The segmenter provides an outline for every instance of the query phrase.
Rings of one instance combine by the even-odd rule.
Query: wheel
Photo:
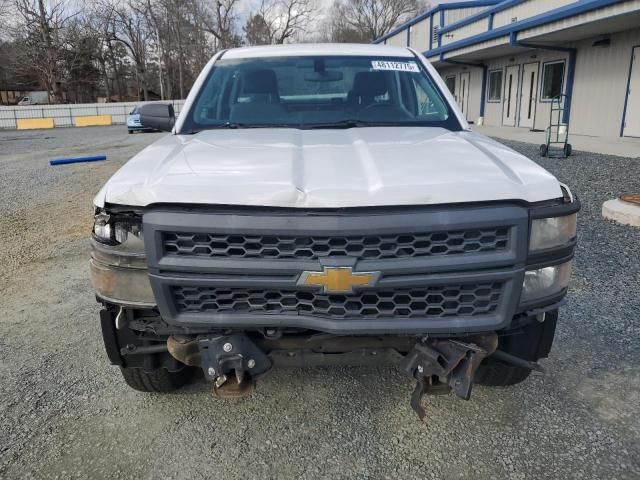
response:
[[[571,155],[572,151],[572,145],[567,143],[564,147],[564,154],[567,158],[568,157]]]
[[[548,148],[546,144],[541,144],[539,148],[540,154],[541,156],[546,157],[548,152]]]
[[[522,328],[505,334],[499,337],[498,349],[528,361],[535,361],[548,356],[553,340],[557,318],[557,310],[546,314],[545,322],[541,323],[536,320]],[[475,383],[487,386],[505,386],[518,384],[526,379],[530,375],[531,370],[502,362],[488,357],[479,367],[475,377]]]
[[[163,368],[158,369],[152,372],[146,372],[141,368],[128,368],[120,367],[125,382],[132,388],[139,391],[146,392],[164,393],[173,391],[183,386],[190,380],[193,369],[189,368],[185,368],[176,372],[171,372]]]
[[[128,134],[133,134],[134,133],[133,130],[128,130]]]

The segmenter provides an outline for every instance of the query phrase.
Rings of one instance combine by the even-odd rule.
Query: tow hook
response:
[[[198,346],[201,358],[201,366],[204,372],[206,379],[214,383],[214,393],[220,398],[239,398],[249,395],[254,387],[255,378],[271,368],[271,360],[245,335],[238,334],[234,335],[198,338]]]
[[[427,413],[422,404],[422,399],[425,394],[432,394],[445,393],[449,388],[458,396],[466,400],[470,398],[475,373],[482,360],[496,350],[498,341],[496,333],[466,338],[465,341],[448,339],[442,340],[427,338],[417,343],[414,347],[403,359],[400,363],[401,368],[416,379],[416,386],[411,398],[411,406],[423,422]]]

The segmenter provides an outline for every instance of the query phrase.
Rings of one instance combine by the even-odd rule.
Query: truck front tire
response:
[[[128,368],[120,367],[125,382],[133,389],[144,392],[159,393],[165,393],[173,391],[183,386],[190,380],[193,369],[189,368],[185,368],[179,371],[172,372],[164,368],[160,368],[151,372],[147,372],[141,368]]]
[[[507,332],[499,337],[498,349],[522,359],[535,362],[548,356],[553,341],[558,314],[557,310],[545,313],[545,320],[541,323],[535,320],[520,329],[511,332]],[[479,367],[475,377],[475,382],[481,385],[490,386],[506,386],[518,384],[528,378],[531,372],[529,369],[509,364],[489,357]]]

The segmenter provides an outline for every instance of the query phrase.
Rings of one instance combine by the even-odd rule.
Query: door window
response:
[[[565,65],[565,61],[559,61],[561,62],[548,63],[544,65],[543,74],[542,91],[541,100],[551,100],[555,97],[563,93],[563,85]]]
[[[501,70],[489,72],[488,98],[488,102],[500,102],[502,98],[501,93],[502,95],[503,71]]]

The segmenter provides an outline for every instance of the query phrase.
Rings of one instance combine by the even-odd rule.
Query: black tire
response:
[[[479,367],[475,377],[475,382],[481,385],[488,386],[508,386],[517,384],[522,382],[528,378],[531,372],[529,369],[510,365],[494,360],[487,360],[487,364],[484,364]]]
[[[557,318],[557,310],[546,314],[545,322],[541,323],[535,320],[524,327],[514,332],[508,333],[499,337],[498,349],[525,360],[534,361],[547,357],[550,351],[553,340]],[[489,357],[479,367],[475,377],[475,383],[487,386],[507,386],[517,384],[527,379],[531,372],[529,369],[512,365]]]
[[[567,158],[568,157],[571,155],[572,151],[572,145],[570,144],[566,144],[564,148],[564,154]]]
[[[540,154],[542,157],[546,157],[548,152],[548,148],[546,144],[541,144],[539,148]]]
[[[171,372],[163,368],[158,369],[152,372],[146,372],[141,368],[128,368],[120,367],[125,382],[133,389],[144,392],[165,393],[173,391],[183,386],[190,380],[193,369],[186,368],[176,372]]]
[[[128,134],[133,134],[134,133],[133,130],[128,130]]]

